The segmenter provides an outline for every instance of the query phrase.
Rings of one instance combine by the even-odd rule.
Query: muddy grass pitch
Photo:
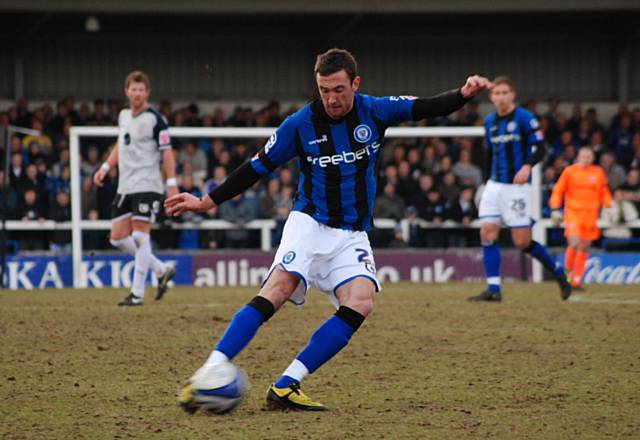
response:
[[[266,324],[249,347],[236,360],[249,374],[251,386],[247,399],[232,413],[224,416],[187,415],[177,407],[176,392],[206,357],[216,339],[220,336],[234,312],[256,294],[253,288],[219,289],[173,288],[161,302],[154,302],[150,291],[145,307],[122,309],[115,305],[127,292],[116,290],[0,292],[0,439],[160,438],[171,439],[288,439],[563,438],[640,438],[640,289],[636,286],[594,286],[563,303],[554,284],[507,284],[503,304],[470,304],[464,299],[482,289],[478,284],[386,284],[374,311],[346,349],[303,383],[306,393],[330,407],[329,413],[284,413],[265,410],[263,403],[267,388],[306,343],[312,332],[334,311],[322,294],[311,291],[308,304],[301,309],[288,305]]]

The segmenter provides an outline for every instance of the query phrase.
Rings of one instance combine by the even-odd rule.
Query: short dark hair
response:
[[[140,83],[144,83],[147,89],[150,90],[150,82],[149,77],[146,73],[142,71],[136,70],[128,74],[125,81],[125,89],[127,89],[130,83],[135,82]]]
[[[509,86],[511,90],[515,91],[515,87],[513,81],[509,76],[503,75],[501,76],[497,76],[493,81],[494,85],[496,85],[505,84]]]
[[[345,70],[352,83],[357,75],[357,63],[353,55],[348,50],[336,48],[333,48],[317,56],[313,74],[324,76],[328,76],[341,70]]]

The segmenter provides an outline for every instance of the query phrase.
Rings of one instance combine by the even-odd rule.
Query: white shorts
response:
[[[509,227],[515,228],[520,227],[530,227],[532,224],[532,201],[531,184],[525,184],[522,185],[501,183],[489,180],[486,185],[481,197],[479,208],[479,217],[482,222],[504,224]]]
[[[338,309],[339,305],[335,292],[342,285],[358,277],[364,277],[372,281],[377,292],[381,291],[381,287],[376,277],[376,270],[372,252],[367,233],[363,231],[351,231],[328,227],[302,212],[292,211],[285,224],[282,239],[269,272],[269,277],[277,267],[299,276],[301,281],[289,300],[299,306],[304,305],[309,284],[313,284],[327,295],[334,306]]]

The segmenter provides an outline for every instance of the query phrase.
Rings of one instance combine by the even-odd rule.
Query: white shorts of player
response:
[[[277,267],[297,275],[302,279],[289,300],[299,306],[304,305],[308,288],[311,283],[325,293],[333,305],[338,309],[339,305],[335,292],[342,285],[358,277],[365,277],[373,283],[377,292],[381,291],[381,287],[376,277],[376,270],[372,252],[367,233],[362,231],[351,231],[328,227],[302,212],[292,211],[285,224],[282,239],[269,272],[269,277]]]
[[[490,180],[486,184],[480,200],[479,211],[479,217],[482,222],[503,224],[509,227],[530,227],[532,224],[532,191],[530,183],[521,185],[500,183]]]

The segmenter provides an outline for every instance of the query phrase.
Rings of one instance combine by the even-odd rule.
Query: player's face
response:
[[[510,113],[515,107],[515,91],[507,84],[497,84],[492,90],[490,94],[490,98],[492,102],[496,107],[498,114],[503,115]]]
[[[148,96],[149,98],[150,91],[143,82],[130,82],[125,90],[125,93],[130,102],[132,109],[139,109],[147,104]]]
[[[321,99],[326,113],[333,119],[339,119],[346,115],[353,108],[354,95],[359,86],[360,77],[356,76],[352,83],[345,69],[341,70],[330,75],[324,76],[317,74],[316,79]]]
[[[594,161],[594,153],[589,149],[580,149],[577,158],[577,162],[582,165],[586,167],[586,166],[590,166]]]

